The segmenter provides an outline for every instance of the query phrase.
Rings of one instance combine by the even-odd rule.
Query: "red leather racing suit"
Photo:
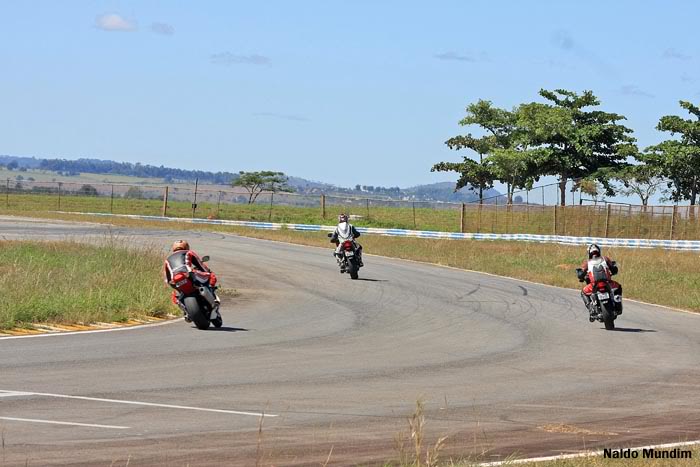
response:
[[[179,270],[184,269],[188,271],[192,271],[196,274],[204,277],[208,277],[210,286],[214,287],[217,282],[217,277],[205,264],[195,252],[191,250],[179,250],[174,252],[166,258],[164,262],[163,273],[165,282],[172,287],[174,287],[172,280],[174,273]],[[178,305],[178,292],[174,290],[171,298],[173,303]]]
[[[613,261],[608,257],[604,256],[603,258],[607,266],[608,274],[610,282],[611,288],[617,289],[621,292],[621,285],[617,282],[611,279],[610,271],[613,267]],[[593,291],[594,283],[590,282],[583,288],[582,293],[586,295],[586,296],[590,296]],[[584,273],[589,274],[588,267],[589,260],[584,260],[581,267]]]

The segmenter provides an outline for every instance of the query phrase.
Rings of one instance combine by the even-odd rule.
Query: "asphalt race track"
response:
[[[395,438],[405,429],[418,399],[425,401],[428,442],[449,435],[443,456],[479,454],[486,460],[498,460],[514,453],[520,456],[549,455],[605,446],[620,447],[700,439],[700,316],[627,301],[616,331],[605,331],[601,323],[589,323],[577,292],[491,276],[367,255],[358,282],[339,274],[329,246],[326,250],[210,233],[112,229],[130,242],[150,242],[165,246],[185,235],[200,254],[207,254],[224,287],[237,289],[241,296],[224,301],[222,330],[199,331],[180,320],[164,325],[111,332],[0,340],[0,465],[256,465],[322,465],[331,455],[328,465],[377,464],[397,457]],[[105,226],[0,218],[0,238],[64,238],[89,239],[106,231]],[[260,412],[266,414],[259,437]],[[625,283],[624,263],[618,280]]]

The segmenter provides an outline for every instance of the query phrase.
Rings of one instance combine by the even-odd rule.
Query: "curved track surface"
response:
[[[338,273],[331,251],[203,232],[117,230],[134,242],[153,242],[165,248],[173,239],[187,235],[196,251],[207,254],[224,287],[236,288],[241,296],[224,301],[224,330],[198,331],[182,321],[155,327],[114,332],[0,340],[0,430],[3,436],[0,465],[48,465],[142,465],[320,465],[330,457],[330,464],[376,463],[397,457],[394,442],[419,398],[425,401],[428,439],[449,435],[444,455],[478,455],[494,461],[514,453],[521,456],[553,454],[603,446],[616,447],[700,438],[700,316],[628,302],[615,332],[606,332],[599,323],[589,323],[577,292],[440,267],[367,256],[358,282]],[[80,238],[104,234],[105,226],[22,220],[0,219],[0,235],[5,238]],[[258,433],[260,417],[237,412],[265,412],[261,437]]]

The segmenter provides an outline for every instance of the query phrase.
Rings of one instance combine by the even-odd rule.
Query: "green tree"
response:
[[[487,158],[491,165],[491,170],[495,178],[506,185],[507,193],[507,204],[513,204],[513,194],[516,189],[531,189],[534,182],[536,180],[539,168],[538,163],[538,153],[525,149],[509,148],[507,149],[495,149]]]
[[[81,195],[92,196],[98,196],[98,190],[93,186],[89,184],[84,184],[77,192],[77,194]]]
[[[649,200],[655,193],[659,191],[665,180],[661,174],[661,170],[658,166],[651,164],[638,164],[625,167],[619,171],[614,175],[614,179],[622,183],[623,187],[617,191],[624,196],[639,196],[645,211],[648,204]],[[645,156],[637,156],[642,159]]]
[[[511,111],[494,107],[490,101],[481,100],[467,107],[467,116],[459,122],[461,126],[478,125],[484,131],[485,136],[477,138],[470,134],[453,137],[445,143],[452,149],[470,149],[479,155],[479,163],[466,156],[462,163],[445,162],[434,164],[432,171],[455,171],[461,174],[455,189],[470,185],[473,189],[478,187],[480,202],[483,202],[483,189],[492,187],[495,179],[506,185],[508,204],[512,204],[514,189],[530,188],[539,177],[539,163],[540,151],[531,149],[526,134],[518,125],[520,109],[516,108]]]
[[[560,89],[552,91],[541,89],[539,94],[550,103],[532,103],[521,106],[518,113],[519,125],[526,133],[531,146],[541,149],[541,170],[543,175],[554,175],[559,177],[560,199],[561,206],[566,204],[566,185],[569,180],[597,176],[599,169],[622,167],[628,157],[636,153],[635,139],[631,136],[632,130],[619,123],[626,118],[618,114],[586,109],[601,104],[591,91],[586,91],[581,95],[571,91]],[[597,177],[607,190],[611,190],[609,180],[602,176]]]
[[[144,197],[141,188],[137,186],[130,186],[129,188],[124,195],[124,198],[135,199],[140,199]]]
[[[242,187],[249,193],[248,204],[253,204],[262,191],[277,192],[294,192],[293,188],[287,185],[288,178],[284,173],[280,172],[267,171],[249,172],[240,171],[238,177],[232,182],[232,186],[237,186]]]
[[[656,127],[658,131],[668,132],[673,136],[679,136],[679,139],[666,140],[659,144],[648,148],[642,160],[656,168],[668,179],[667,183],[671,199],[677,202],[687,200],[693,205],[697,204],[697,199],[700,188],[700,108],[687,101],[680,101],[680,106],[688,111],[695,118],[685,119],[678,116],[663,116]]]
[[[445,143],[451,150],[469,149],[478,154],[480,158],[478,162],[467,155],[463,156],[463,162],[441,162],[432,166],[431,171],[451,171],[459,173],[460,177],[455,185],[455,191],[467,186],[473,190],[478,189],[480,203],[483,203],[483,190],[492,187],[496,177],[492,163],[483,159],[495,149],[499,148],[504,149],[511,148],[516,126],[517,119],[514,112],[494,107],[490,101],[480,100],[475,103],[469,104],[466,109],[467,115],[458,123],[462,126],[478,125],[485,132],[485,136],[475,137],[470,133],[466,135],[459,135],[449,139]]]
[[[583,193],[591,197],[596,205],[598,201],[602,200],[606,190],[603,186],[598,180],[591,178],[586,178],[577,180],[574,186],[574,190],[579,190]]]

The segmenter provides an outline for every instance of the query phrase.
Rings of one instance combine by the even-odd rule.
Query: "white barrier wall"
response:
[[[363,227],[357,227],[358,231],[365,234],[405,237],[445,239],[452,239],[522,241],[545,243],[554,243],[572,245],[584,245],[595,243],[601,246],[635,248],[656,248],[695,251],[700,251],[700,241],[690,240],[634,239],[617,238],[581,237],[550,235],[520,234],[462,233],[379,228]],[[158,221],[200,224],[225,225],[240,226],[259,229],[274,230],[285,229],[303,231],[334,231],[335,226],[314,225],[306,224],[287,224],[263,222],[226,220],[196,219],[153,216],[96,213],[74,213],[69,214],[80,214],[97,216],[118,217]]]

